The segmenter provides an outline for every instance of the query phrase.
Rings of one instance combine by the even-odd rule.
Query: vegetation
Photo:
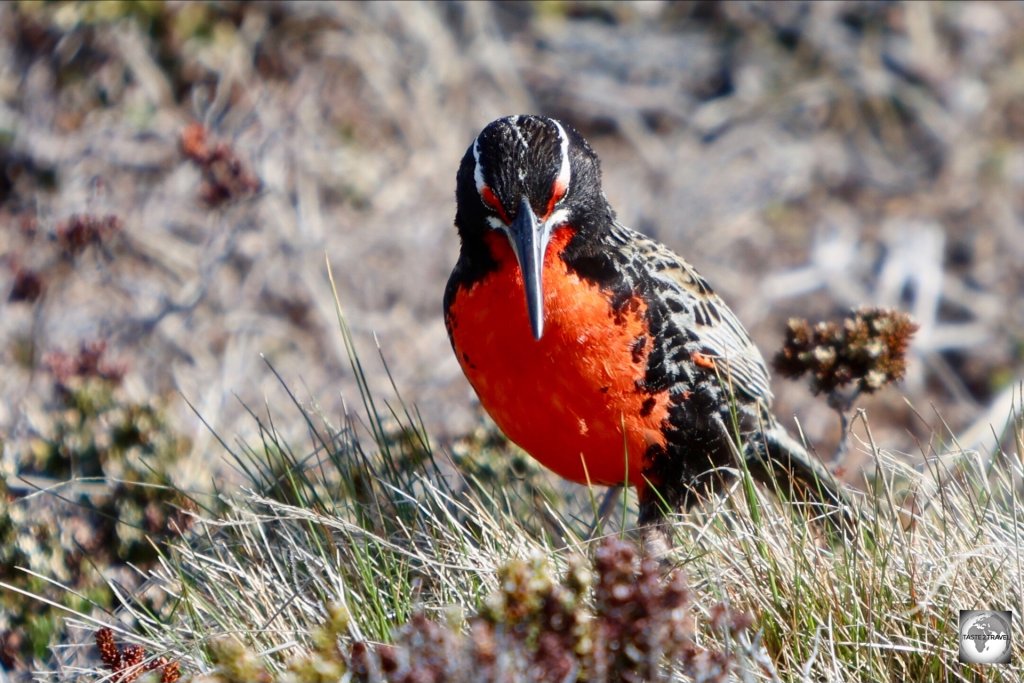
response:
[[[1002,667],[961,666],[955,655],[958,608],[1013,608],[1019,644],[1022,596],[1020,495],[1024,457],[1021,199],[1024,195],[1024,8],[988,3],[311,3],[0,2],[0,680],[330,681],[551,680],[1020,681],[1024,657]],[[798,414],[807,439],[826,454],[839,442],[837,470],[860,488],[870,528],[841,546],[741,476],[735,491],[675,520],[680,545],[657,564],[636,548],[631,499],[595,528],[600,491],[566,485],[538,467],[475,412],[437,318],[440,293],[457,248],[451,218],[455,166],[470,139],[491,118],[522,110],[571,120],[601,152],[608,190],[624,221],[678,248],[713,280],[764,349],[776,345],[793,315],[781,367],[812,375],[812,387],[775,383],[782,414]],[[328,252],[355,331],[333,313],[321,263]],[[864,309],[844,323],[809,324],[867,303],[914,312],[917,336],[900,316]],[[366,362],[368,343],[387,350],[389,363]],[[899,391],[871,391],[905,373]]]
[[[811,375],[811,388],[814,393],[831,393],[853,383],[857,392],[872,393],[893,382],[902,379],[906,372],[906,354],[912,335],[919,328],[907,314],[897,311],[862,308],[841,324],[822,322],[813,326],[803,319],[790,319],[787,328],[787,334],[783,349],[776,355],[774,366],[784,376],[795,378],[808,371]]]
[[[127,567],[144,569],[154,564],[160,544],[190,527],[189,509],[195,508],[188,493],[173,487],[171,474],[189,447],[188,440],[170,430],[159,401],[137,402],[128,398],[120,384],[125,368],[104,358],[105,346],[98,342],[83,347],[76,353],[52,352],[44,358],[53,382],[53,410],[50,424],[30,442],[17,471],[10,476],[0,473],[0,553],[0,578],[10,590],[0,593],[4,616],[0,621],[5,634],[4,665],[9,666],[27,655],[45,660],[48,646],[60,632],[61,609],[115,608],[117,594],[139,584]],[[25,599],[26,594],[33,594],[42,604]]]
[[[815,527],[766,491],[738,492],[676,522],[687,542],[661,563],[642,558],[618,532],[590,537],[590,516],[565,499],[545,507],[544,525],[528,530],[521,515],[524,490],[499,479],[460,477],[466,468],[438,457],[398,396],[385,403],[367,389],[362,395],[362,415],[350,414],[344,426],[334,426],[295,403],[317,446],[300,458],[264,420],[260,447],[234,454],[250,478],[249,493],[230,496],[225,515],[197,515],[191,532],[172,543],[151,577],[169,608],[157,612],[128,600],[120,621],[97,636],[109,652],[112,628],[128,643],[133,657],[104,655],[105,664],[126,678],[156,667],[200,681],[336,681],[449,681],[790,680],[1016,680],[1022,664],[978,670],[956,662],[955,618],[966,600],[971,606],[1020,604],[1020,584],[1005,580],[1023,527],[1016,514],[1024,439],[981,469],[968,457],[932,460],[924,471],[902,467],[880,448],[872,451],[879,465],[873,491],[864,501],[876,523],[848,545],[830,547]],[[90,631],[99,623],[82,615],[71,621]],[[354,371],[361,378],[361,361],[349,345]]]

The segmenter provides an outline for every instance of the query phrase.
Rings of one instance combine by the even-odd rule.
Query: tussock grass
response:
[[[191,533],[166,548],[149,581],[147,602],[125,595],[122,611],[109,623],[120,638],[180,664],[184,675],[208,676],[203,680],[318,680],[298,664],[323,647],[325,623],[344,623],[346,641],[386,642],[418,613],[458,631],[501,589],[499,569],[515,558],[529,558],[549,576],[564,577],[601,539],[587,537],[594,495],[576,487],[570,497],[548,497],[541,507],[505,478],[463,475],[463,466],[432,446],[413,410],[395,393],[388,401],[371,391],[339,307],[339,320],[360,390],[360,404],[337,425],[296,398],[293,406],[308,428],[310,444],[303,449],[283,441],[275,425],[276,411],[252,415],[259,425],[259,443],[229,447],[249,486],[236,493],[220,493],[224,513],[197,514]],[[742,680],[852,681],[1016,681],[1024,672],[1020,655],[1007,667],[973,668],[957,663],[957,609],[1012,609],[1019,617],[1024,579],[1021,556],[1020,481],[1024,478],[1021,416],[1016,410],[1011,419],[1017,437],[1007,452],[937,456],[919,470],[872,443],[859,443],[877,462],[872,491],[861,499],[874,526],[842,545],[829,545],[813,522],[784,507],[775,495],[740,481],[731,495],[710,501],[700,510],[676,520],[678,544],[665,562],[686,573],[692,593],[695,642],[708,649],[733,653],[740,647],[728,630],[713,627],[718,604],[753,615],[756,639],[744,643],[747,665],[731,674]],[[56,680],[105,676],[85,645],[66,649]],[[102,624],[79,614],[70,622],[89,634]],[[163,603],[159,614],[140,606]],[[673,680],[690,680],[677,671]]]
[[[815,538],[815,529],[784,513],[774,499],[757,496],[755,506],[763,506],[757,522],[736,496],[731,514],[721,515],[702,527],[684,521],[696,540],[685,563],[691,577],[711,595],[755,612],[762,631],[762,642],[778,669],[799,680],[899,680],[903,681],[1018,680],[1021,665],[975,670],[957,663],[958,609],[1011,609],[1020,614],[1022,579],[1020,556],[1021,525],[1017,512],[1021,469],[1019,452],[985,475],[968,465],[970,457],[955,458],[949,471],[919,471],[877,449],[876,493],[864,503],[876,508],[871,540],[864,537],[837,548],[823,547]]]

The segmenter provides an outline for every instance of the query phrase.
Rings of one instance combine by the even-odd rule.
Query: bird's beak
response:
[[[522,197],[517,215],[508,230],[508,235],[522,273],[530,325],[535,340],[542,338],[544,322],[542,279],[542,272],[545,253],[550,236],[550,226],[539,221],[526,197]]]

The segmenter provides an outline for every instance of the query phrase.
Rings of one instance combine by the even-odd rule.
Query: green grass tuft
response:
[[[240,491],[221,493],[225,512],[195,512],[191,531],[164,547],[147,592],[124,598],[118,637],[179,664],[184,677],[210,681],[327,681],[351,674],[356,680],[411,680],[385,671],[437,671],[439,655],[460,663],[463,680],[515,680],[550,680],[534,658],[542,649],[567,680],[634,680],[1014,681],[1024,673],[1020,660],[1004,667],[973,668],[957,663],[956,610],[987,607],[1020,610],[1023,578],[1020,556],[1022,523],[1017,512],[1022,448],[975,467],[972,455],[950,455],[916,471],[872,444],[859,444],[876,459],[874,491],[863,503],[873,509],[874,527],[844,545],[831,546],[812,522],[784,508],[777,498],[741,477],[731,493],[673,521],[680,542],[663,563],[685,578],[685,594],[653,640],[646,629],[629,636],[632,649],[593,650],[593,640],[617,609],[633,615],[653,614],[650,599],[674,584],[666,567],[626,554],[610,584],[604,538],[588,538],[596,493],[558,484],[487,430],[446,453],[433,447],[414,411],[395,394],[388,401],[370,390],[339,306],[339,319],[361,391],[359,406],[337,425],[293,397],[292,409],[309,430],[304,447],[285,442],[275,427],[281,416],[255,414],[261,439],[231,453],[248,482]],[[91,632],[100,624],[81,615],[71,621]],[[84,657],[79,664],[96,676],[103,670]],[[508,668],[496,667],[498,652],[511,653]]]

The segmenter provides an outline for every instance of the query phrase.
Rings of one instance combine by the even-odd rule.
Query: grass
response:
[[[88,615],[103,614],[113,594],[135,594],[124,561],[154,582],[120,617],[118,639],[181,659],[187,675],[233,659],[222,634],[240,633],[252,667],[281,671],[331,633],[389,640],[417,609],[462,627],[501,583],[495,572],[511,558],[542,554],[557,583],[576,555],[596,554],[588,533],[599,493],[557,483],[485,426],[444,450],[426,439],[416,412],[385,396],[375,361],[356,374],[368,399],[338,420],[333,402],[345,359],[320,317],[316,253],[347,254],[342,281],[360,321],[383,334],[404,388],[435,399],[423,408],[433,424],[459,424],[470,403],[446,398],[458,372],[437,321],[437,296],[456,247],[450,223],[453,166],[483,122],[510,111],[556,111],[586,132],[605,160],[606,188],[626,222],[655,232],[704,268],[762,340],[788,316],[870,301],[907,303],[925,323],[907,393],[960,426],[1020,373],[1019,319],[1008,315],[1022,288],[1014,207],[1020,195],[1022,15],[1009,4],[814,5],[808,13],[783,4],[664,4],[661,8],[571,3],[544,6],[517,19],[501,4],[11,3],[0,7],[1,190],[8,216],[3,268],[11,296],[0,317],[9,359],[0,370],[6,392],[0,419],[5,459],[0,477],[0,580]],[[725,597],[751,611],[780,678],[798,680],[1020,678],[1018,668],[959,671],[951,656],[951,610],[984,602],[1020,610],[1015,501],[1020,452],[962,454],[952,433],[917,431],[891,391],[874,408],[873,428],[937,441],[926,472],[908,470],[889,436],[860,445],[881,467],[869,505],[880,507],[878,545],[831,549],[762,493],[711,502],[703,513],[679,520],[677,563],[690,578],[701,643],[723,643],[731,634],[709,627],[715,602]],[[133,365],[128,383],[148,399],[177,388],[224,434],[259,423],[263,437],[229,445],[248,488],[202,499],[191,489],[220,449],[195,442],[196,463],[163,457],[102,460],[103,476],[24,480],[23,436],[48,423],[53,406],[39,359],[54,348],[74,348],[91,330],[112,331],[111,348]],[[1,678],[36,668],[60,622],[10,588],[0,596],[0,668],[9,662],[11,625],[31,619],[21,658]],[[266,391],[253,347],[264,350],[290,385],[315,361],[309,393],[324,402],[327,420],[304,398],[247,416],[222,396],[239,390],[253,406]],[[83,552],[78,522],[34,486],[67,496],[83,489],[112,502],[107,524],[84,525],[96,541]],[[141,514],[195,497],[200,526],[170,547],[150,539],[177,533],[163,515]],[[780,394],[821,445],[829,407]],[[71,666],[54,678],[98,677],[92,646],[64,649]],[[211,144],[178,149],[193,120],[207,125]],[[191,433],[191,425],[160,404],[168,434]],[[223,141],[262,182],[222,173],[233,166]],[[116,412],[81,423],[108,438]],[[628,525],[636,510],[624,505],[602,533]],[[92,451],[86,428],[66,433]],[[212,208],[227,193],[250,199]],[[997,406],[982,425],[1011,413]]]
[[[607,624],[612,617],[590,593],[590,585],[573,579],[607,541],[588,537],[596,492],[557,488],[536,465],[520,463],[518,476],[508,476],[508,445],[478,439],[448,454],[433,448],[414,412],[395,392],[388,401],[370,389],[339,306],[338,319],[360,389],[360,407],[335,424],[293,396],[293,409],[308,428],[309,445],[300,449],[282,439],[275,425],[278,415],[252,413],[262,438],[254,445],[227,446],[247,484],[238,491],[219,493],[223,513],[197,513],[190,532],[164,547],[145,591],[124,597],[121,613],[101,621],[79,612],[68,623],[85,634],[109,625],[120,642],[141,645],[150,657],[164,656],[197,680],[337,681],[311,672],[325,666],[336,674],[358,671],[356,652],[391,652],[351,649],[353,643],[398,642],[410,658],[428,630],[437,649],[465,663],[465,680],[486,680],[471,641],[459,634],[487,622],[504,635],[523,616],[509,607],[510,584],[524,595],[522,605],[572,601],[580,623]],[[1024,671],[1019,654],[1009,666],[975,667],[958,664],[956,630],[959,609],[1011,609],[1020,616],[1023,581],[1019,495],[1024,449],[1019,412],[1013,413],[1014,445],[1010,452],[956,454],[930,458],[923,470],[912,468],[871,442],[859,444],[875,458],[874,490],[862,502],[873,511],[874,528],[845,545],[829,547],[811,522],[783,508],[776,497],[741,480],[735,492],[675,521],[680,542],[667,562],[686,577],[686,654],[658,666],[663,680],[706,680],[1015,681]],[[59,680],[105,676],[86,637],[58,653],[64,665],[50,676]],[[526,655],[550,626],[541,619],[511,650]],[[723,605],[734,615],[751,614],[752,628],[721,626]],[[544,680],[524,667],[506,680]],[[603,534],[631,538],[633,533],[609,528]],[[696,668],[694,653],[711,653]]]

